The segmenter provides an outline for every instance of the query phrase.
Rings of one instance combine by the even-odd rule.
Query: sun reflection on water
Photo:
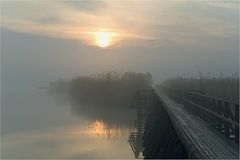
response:
[[[94,133],[101,137],[106,138],[106,139],[111,141],[115,141],[124,137],[128,137],[128,135],[135,129],[131,128],[130,128],[126,125],[112,126],[108,124],[102,120],[96,120],[96,121],[90,124],[89,127],[91,133]]]

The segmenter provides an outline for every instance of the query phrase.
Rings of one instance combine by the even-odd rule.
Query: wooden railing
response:
[[[190,91],[178,90],[164,87],[163,90],[172,96],[175,96],[178,100],[182,100],[182,103],[191,111],[195,114],[196,114],[204,120],[210,125],[215,128],[220,132],[224,134],[227,138],[231,139],[235,143],[239,144],[239,104],[221,99],[205,95],[199,92],[194,91]]]

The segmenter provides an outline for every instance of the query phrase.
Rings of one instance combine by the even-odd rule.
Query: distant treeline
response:
[[[107,107],[111,106],[112,107],[122,106],[123,107],[128,107],[131,99],[136,90],[143,89],[148,89],[152,87],[152,77],[150,73],[146,73],[126,72],[121,74],[114,72],[109,72],[105,73],[98,73],[93,75],[87,76],[80,76],[69,81],[65,80],[59,80],[55,82],[50,82],[49,92],[59,94],[67,94],[70,99],[76,103],[87,105],[98,105]]]
[[[200,74],[198,75],[201,75],[197,78],[187,78],[179,77],[166,80],[162,85],[168,87],[176,89],[185,90],[194,90],[199,91],[210,96],[212,96],[239,103],[239,78],[238,74],[233,75],[230,77],[219,76],[217,77],[204,76]]]

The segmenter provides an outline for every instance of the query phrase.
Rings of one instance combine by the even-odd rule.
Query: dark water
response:
[[[134,130],[134,125],[133,116],[129,118],[128,114],[135,115],[125,110],[112,110],[110,109],[104,110],[97,108],[82,107],[82,113],[80,110],[76,113],[70,103],[63,101],[58,102],[53,97],[42,91],[35,89],[22,91],[10,91],[3,94],[2,117],[2,158],[20,158],[24,159],[29,158],[31,159],[36,158],[135,158],[127,141],[130,131]]]

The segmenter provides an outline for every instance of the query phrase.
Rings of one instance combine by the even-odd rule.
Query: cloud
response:
[[[171,1],[167,2],[159,1],[109,1],[52,1],[47,3],[37,2],[25,2],[19,6],[12,2],[4,2],[3,11],[3,20],[2,26],[14,31],[23,32],[28,32],[53,37],[67,38],[79,40],[89,45],[95,45],[95,39],[94,35],[89,33],[97,32],[102,29],[119,33],[116,39],[117,43],[123,44],[136,41],[135,40],[149,42],[158,39],[167,39],[172,42],[177,43],[187,43],[191,44],[191,42],[203,43],[207,42],[198,37],[219,38],[231,37],[237,33],[237,21],[236,17],[237,9],[224,9],[228,6],[233,6],[228,8],[234,8],[235,2],[229,2],[221,1],[218,3],[215,1],[203,1],[199,2],[185,1]]]
[[[212,5],[213,6],[222,8],[227,9],[238,9],[239,7],[239,1],[237,0],[228,0],[230,1],[222,0],[211,0],[204,2],[208,4],[208,5]]]
[[[34,20],[39,23],[48,24],[58,24],[66,22],[65,21],[59,17],[53,16],[48,16],[50,17],[45,17]]]
[[[106,7],[107,5],[104,1],[98,0],[92,0],[90,1],[86,0],[83,0],[79,1],[63,1],[64,4],[68,6],[72,7],[78,10],[88,12],[97,12],[102,9]]]

